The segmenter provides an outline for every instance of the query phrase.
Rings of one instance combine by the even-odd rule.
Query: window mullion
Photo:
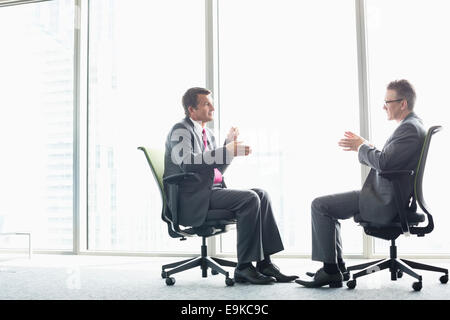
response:
[[[365,0],[355,0],[356,20],[357,45],[358,69],[359,101],[360,127],[360,132],[361,136],[369,140],[371,135],[370,125],[369,102],[368,76],[367,51],[367,38],[366,19]],[[363,257],[370,258],[373,254],[373,238],[367,235],[363,231]],[[367,166],[361,165],[361,184],[362,186],[369,172],[369,168]]]

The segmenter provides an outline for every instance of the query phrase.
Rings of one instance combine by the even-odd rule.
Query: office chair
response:
[[[440,278],[440,282],[444,284],[448,282],[448,270],[403,259],[397,259],[397,249],[395,241],[401,234],[408,236],[412,234],[422,237],[426,234],[430,233],[434,228],[433,218],[425,201],[423,195],[422,184],[425,166],[432,135],[441,130],[442,126],[433,126],[428,131],[423,146],[416,172],[407,170],[378,172],[379,175],[389,180],[392,184],[395,195],[398,216],[392,223],[380,225],[372,222],[363,221],[359,214],[354,217],[355,222],[359,223],[363,227],[366,234],[386,240],[391,241],[390,252],[390,258],[348,267],[347,271],[362,270],[352,275],[352,280],[347,282],[347,287],[353,290],[356,286],[356,279],[363,276],[385,269],[389,268],[391,275],[391,280],[395,281],[406,273],[418,280],[412,286],[415,291],[420,291],[422,288],[422,277],[411,269],[417,269],[445,273]],[[405,203],[401,198],[402,196],[398,180],[406,176],[413,176],[414,180],[414,196],[410,209],[404,208],[401,204]],[[425,221],[425,215],[421,213],[416,212],[416,201],[427,217],[428,223],[425,227],[418,227],[418,224]]]
[[[229,273],[219,266],[236,267],[237,263],[230,261],[207,256],[206,238],[218,235],[227,231],[236,224],[235,216],[231,211],[225,210],[212,210],[208,211],[206,220],[201,226],[195,227],[182,228],[178,223],[178,218],[176,208],[169,209],[164,189],[163,181],[169,184],[177,185],[186,179],[198,179],[197,174],[190,172],[176,174],[163,178],[164,168],[164,152],[163,150],[138,147],[139,150],[143,151],[159,189],[162,200],[162,220],[167,223],[169,235],[173,238],[179,238],[186,241],[186,237],[202,236],[201,256],[196,257],[169,264],[163,265],[161,276],[169,286],[175,284],[175,278],[170,275],[197,267],[200,267],[202,271],[202,277],[207,277],[207,270],[211,267],[213,276],[220,273],[226,276],[225,282],[227,286],[234,286],[234,279],[229,277]],[[172,194],[173,199],[177,199],[177,194]]]

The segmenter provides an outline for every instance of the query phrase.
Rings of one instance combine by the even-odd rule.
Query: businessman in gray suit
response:
[[[363,220],[382,224],[390,223],[397,215],[393,190],[389,181],[378,175],[376,171],[399,170],[416,170],[426,133],[421,120],[413,111],[416,98],[415,90],[407,80],[398,80],[388,84],[383,107],[387,114],[388,120],[395,120],[399,125],[385,143],[384,147],[380,150],[359,136],[351,132],[346,132],[343,139],[339,140],[339,146],[343,147],[345,151],[354,151],[358,153],[359,162],[371,168],[370,172],[364,183],[362,190],[324,196],[314,199],[311,206],[312,230],[312,260],[323,262],[323,267],[316,272],[307,274],[314,277],[313,281],[296,280],[296,282],[306,287],[319,287],[323,286],[342,287],[343,277],[347,272],[342,256],[342,245],[339,219],[349,219],[359,213]],[[410,200],[413,194],[413,185],[409,177],[400,182],[405,201],[404,206],[409,207]]]
[[[179,216],[179,223],[184,226],[199,226],[204,222],[210,209],[225,209],[234,213],[237,221],[237,252],[238,264],[234,273],[235,282],[249,282],[255,284],[268,284],[274,282],[289,282],[295,280],[298,276],[289,276],[282,274],[278,267],[271,262],[270,256],[284,249],[273,213],[270,199],[266,191],[259,189],[243,190],[227,189],[223,175],[235,156],[248,156],[251,152],[251,148],[237,141],[239,131],[235,128],[231,128],[223,146],[218,146],[213,133],[205,124],[213,119],[214,108],[211,98],[211,92],[207,89],[195,87],[187,90],[182,100],[186,118],[174,125],[167,137],[165,149],[165,167],[164,176],[185,172],[194,172],[199,177],[199,181],[187,180],[181,183],[178,190],[178,198],[174,199],[171,191],[172,185],[165,184],[164,187],[168,196],[168,207],[177,205]],[[251,263],[257,261],[256,267]]]

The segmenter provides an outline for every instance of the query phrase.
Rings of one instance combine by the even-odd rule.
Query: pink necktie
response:
[[[220,171],[216,168],[214,168],[214,184],[221,183],[222,181],[222,175]],[[203,143],[206,151],[207,148],[207,138],[206,131],[204,128],[202,132]]]

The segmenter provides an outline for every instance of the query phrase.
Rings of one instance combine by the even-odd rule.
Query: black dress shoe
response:
[[[289,276],[282,274],[277,266],[272,263],[270,263],[262,268],[258,266],[257,267],[257,271],[264,275],[274,277],[277,281],[278,282],[290,282],[298,278],[298,276],[292,275],[294,276]]]
[[[329,285],[328,286],[331,288],[337,288],[342,287],[343,283],[343,278],[342,273],[333,274],[329,274],[325,272],[323,268],[321,268],[316,272],[314,276],[314,280],[312,281],[295,280],[295,282],[306,287],[311,288],[316,288]]]
[[[251,266],[242,270],[240,270],[236,268],[234,272],[234,278],[235,282],[240,283],[251,282],[249,283],[256,284],[268,284],[272,283],[276,280],[275,279],[269,276],[264,275],[258,272],[255,267],[252,264]]]
[[[343,281],[347,281],[350,280],[350,272],[346,271],[343,272],[341,269],[341,272],[343,276]],[[315,274],[314,272],[306,272],[306,276],[307,275],[314,278]]]

